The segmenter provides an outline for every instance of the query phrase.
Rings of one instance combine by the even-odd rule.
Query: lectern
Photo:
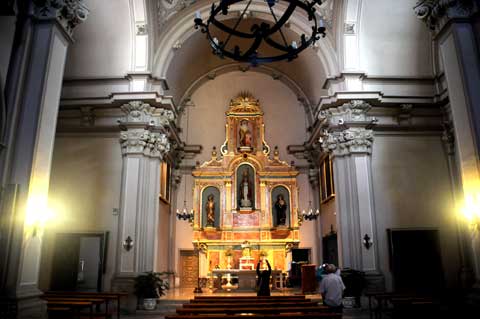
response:
[[[307,265],[302,265],[301,270],[301,284],[302,292],[303,294],[316,292],[317,286],[316,275],[315,277],[316,271],[316,265],[312,264],[305,264]]]

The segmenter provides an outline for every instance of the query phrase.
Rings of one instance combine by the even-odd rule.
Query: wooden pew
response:
[[[108,304],[109,300],[105,298],[101,298],[83,297],[81,298],[77,297],[65,296],[61,297],[57,296],[43,296],[43,299],[47,301],[47,303],[49,302],[62,301],[69,301],[76,302],[81,301],[92,302],[95,307],[98,310],[92,314],[95,317],[102,317],[106,319],[110,318],[111,314],[108,309]],[[105,311],[103,312],[99,312],[99,309],[101,305],[105,305]],[[58,308],[57,310],[52,310],[58,312]]]
[[[75,313],[77,318],[80,318],[80,311],[85,308],[89,310],[89,318],[92,319],[95,317],[93,316],[94,310],[94,303],[89,301],[83,301],[63,300],[46,300],[47,304],[47,310],[50,309],[50,310],[54,309],[65,308],[69,308],[71,309],[73,313]]]
[[[49,291],[44,293],[45,297],[71,298],[93,298],[104,299],[106,302],[106,313],[108,313],[108,305],[110,301],[115,301],[117,306],[117,318],[120,319],[120,314],[121,298],[129,296],[127,293],[107,292],[88,292],[66,291]]]
[[[252,297],[250,298],[241,298],[237,299],[233,298],[222,298],[200,299],[194,299],[190,300],[190,303],[215,303],[236,302],[308,302],[312,300],[310,299],[305,299],[307,298],[300,299],[270,298],[260,298]]]
[[[300,299],[304,299],[307,297],[304,295],[281,295],[261,296],[257,296],[252,295],[248,296],[195,296],[194,299],[197,300],[221,299],[232,299],[236,300],[243,299],[276,299],[274,300],[282,299],[286,299],[290,300],[293,299],[295,300]]]

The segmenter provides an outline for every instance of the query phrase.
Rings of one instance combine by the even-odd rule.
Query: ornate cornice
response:
[[[160,108],[153,107],[148,104],[141,101],[130,101],[130,102],[121,106],[121,110],[125,113],[125,124],[147,123],[148,125],[165,127],[169,126],[175,120],[175,116],[173,111]]]
[[[72,35],[74,28],[85,21],[88,17],[89,11],[83,0],[33,0],[35,16],[40,19],[57,19],[62,26],[64,27],[68,34]]]
[[[373,131],[369,129],[361,128],[350,128],[342,131],[337,131],[326,134],[326,138],[323,139],[322,144],[323,149],[327,151],[332,153],[336,156],[343,156],[348,155],[354,153],[364,153],[371,154],[371,147],[373,143]]]
[[[420,20],[424,21],[431,30],[439,29],[442,23],[445,18],[464,17],[469,17],[473,13],[475,6],[472,0],[419,0],[414,8],[415,14]]]
[[[353,100],[335,108],[331,108],[320,112],[318,117],[320,121],[327,121],[331,125],[335,125],[347,123],[366,122],[371,119],[367,116],[367,112],[371,109],[371,105],[366,102],[362,100]]]

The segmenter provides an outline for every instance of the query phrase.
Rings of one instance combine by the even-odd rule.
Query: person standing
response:
[[[327,275],[323,277],[320,283],[320,289],[319,289],[323,299],[323,304],[329,307],[332,311],[337,312],[342,312],[342,299],[343,293],[345,286],[341,277],[336,274],[336,267],[332,264],[328,264],[325,268]]]
[[[258,289],[257,296],[270,296],[270,285],[271,267],[267,259],[266,261],[268,268],[268,270],[264,270],[260,273],[260,261],[258,261],[256,269],[257,275],[258,276],[257,285]]]

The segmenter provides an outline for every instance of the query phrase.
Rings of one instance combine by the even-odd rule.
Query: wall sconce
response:
[[[127,252],[131,250],[133,247],[133,239],[129,236],[124,240],[123,245],[123,247]]]
[[[368,234],[365,234],[364,238],[363,236],[363,243],[364,247],[368,250],[372,245],[373,247],[373,241],[372,243],[370,236],[369,238]]]

